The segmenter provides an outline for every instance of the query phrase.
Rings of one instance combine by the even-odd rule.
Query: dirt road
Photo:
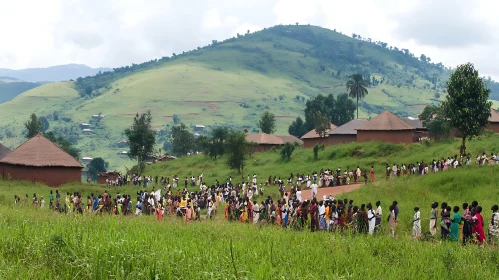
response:
[[[362,184],[354,184],[331,187],[320,188],[318,189],[317,200],[321,200],[324,195],[328,196],[331,195],[334,197],[340,195],[338,194],[347,193],[360,188],[360,187],[364,186],[363,182]],[[308,199],[308,200],[312,198],[312,194],[311,189],[306,189],[302,190],[302,195],[303,199]]]

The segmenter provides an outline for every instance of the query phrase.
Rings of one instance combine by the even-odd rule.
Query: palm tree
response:
[[[357,119],[358,117],[358,107],[359,99],[361,99],[365,97],[368,93],[367,87],[367,83],[363,80],[363,75],[358,73],[350,76],[348,82],[347,80],[346,87],[350,98],[356,98],[357,100]]]

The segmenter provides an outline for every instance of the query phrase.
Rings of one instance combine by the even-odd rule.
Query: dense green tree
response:
[[[43,116],[39,118],[39,120],[41,123],[42,124],[41,131],[41,132],[45,133],[43,132],[47,131],[50,126],[48,119],[45,117]]]
[[[179,125],[172,127],[172,151],[174,155],[178,156],[182,156],[186,155],[191,152],[194,147],[194,137],[192,133],[188,131],[186,126],[183,123]]]
[[[88,174],[92,181],[97,181],[99,172],[106,172],[106,162],[100,157],[99,157],[92,159],[92,160],[88,165]]]
[[[367,87],[367,83],[365,82],[362,74],[357,73],[350,76],[349,79],[346,84],[346,87],[350,97],[356,99],[357,101],[357,119],[358,117],[358,107],[359,99],[363,99],[368,93]]]
[[[180,124],[181,121],[180,120],[179,116],[175,114],[173,116],[173,120],[174,124]]]
[[[281,159],[284,161],[289,161],[292,154],[295,149],[296,145],[289,142],[286,142],[281,150]]]
[[[59,147],[74,158],[78,159],[80,155],[78,149],[77,149],[72,145],[74,144],[61,136],[58,137],[51,131],[44,134],[44,137],[56,144]]]
[[[300,138],[306,133],[307,133],[307,129],[304,122],[301,117],[297,117],[291,124],[288,129],[288,132],[289,134],[297,137]]]
[[[28,131],[27,130],[26,138],[30,139],[38,134],[42,131],[43,126],[41,122],[36,115],[35,113],[31,114],[30,119],[25,123],[25,127]]]
[[[426,128],[430,121],[432,121],[435,117],[439,115],[443,115],[443,111],[441,106],[439,104],[438,106],[434,105],[427,105],[423,110],[418,116],[418,118]]]
[[[250,151],[250,144],[246,141],[246,137],[244,133],[240,131],[231,131],[228,135],[226,143],[226,150],[228,158],[227,157],[227,162],[230,168],[238,170],[238,172],[244,174],[244,168],[246,161],[248,155]]]
[[[313,99],[307,101],[305,111],[305,133],[309,131],[314,128],[314,118],[315,114],[319,112],[325,114],[328,118],[330,122],[337,126],[340,126],[353,119],[355,110],[355,105],[352,100],[348,98],[347,94],[340,94],[337,99],[331,94],[324,96],[320,94]]]
[[[338,95],[336,99],[335,106],[334,110],[330,118],[331,123],[336,124],[334,125],[340,126],[350,121],[355,118],[354,112],[355,114],[356,107],[352,100],[348,97],[349,96],[345,93]]]
[[[269,112],[270,111],[265,111],[262,115],[260,120],[258,126],[263,133],[272,134],[275,130],[275,115]]]
[[[489,97],[490,91],[486,86],[485,82],[480,76],[472,63],[468,63],[459,66],[451,75],[447,83],[447,93],[446,100],[443,102],[442,107],[446,118],[448,118],[452,127],[457,129],[462,138],[462,143],[460,149],[460,154],[465,156],[466,150],[466,139],[470,139],[481,134],[483,130],[488,124],[492,102],[488,101]]]
[[[153,152],[156,139],[155,136],[155,131],[153,131],[151,127],[152,117],[150,111],[147,112],[140,115],[137,113],[135,117],[133,122],[132,127],[125,130],[125,134],[128,139],[129,146],[130,150],[128,155],[132,159],[137,160],[139,168],[139,174],[144,170],[141,167],[145,166],[141,163],[145,161],[145,157]]]

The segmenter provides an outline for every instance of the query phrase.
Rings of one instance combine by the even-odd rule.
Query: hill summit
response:
[[[136,113],[150,110],[153,117],[153,127],[160,132],[158,136],[159,147],[168,150],[169,126],[182,122],[191,127],[200,124],[207,126],[225,126],[257,132],[258,117],[267,109],[276,115],[278,133],[286,133],[288,125],[298,116],[302,116],[306,100],[321,94],[338,94],[346,92],[345,83],[349,75],[361,72],[369,83],[369,95],[360,103],[360,117],[373,116],[387,109],[399,116],[416,116],[425,105],[441,101],[445,94],[445,83],[450,73],[450,69],[425,57],[416,58],[408,49],[401,49],[354,34],[350,37],[335,31],[315,26],[301,25],[284,26],[280,25],[253,33],[241,34],[221,42],[214,40],[208,46],[162,58],[98,73],[94,76],[82,77],[72,82],[46,84],[23,93],[12,100],[0,105],[0,133],[4,138],[4,142],[13,147],[22,142],[24,123],[31,113],[46,117],[50,124],[49,129],[70,139],[81,151],[82,156],[101,157],[110,162],[111,168],[123,168],[123,164],[132,164],[120,152],[127,148],[119,145],[124,129],[130,126]],[[89,124],[90,131],[82,132],[80,124]],[[96,119],[91,116],[99,114],[106,117]]]

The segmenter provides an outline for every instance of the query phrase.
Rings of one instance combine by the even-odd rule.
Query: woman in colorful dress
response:
[[[372,165],[370,171],[370,179],[371,181],[375,181],[374,169]]]
[[[463,239],[463,245],[467,243],[471,240],[472,236],[472,220],[471,207],[468,206],[468,203],[463,203],[463,207],[464,211],[462,216],[463,224],[463,236],[462,241]]]
[[[475,239],[475,242],[482,244],[486,242],[486,239],[484,231],[484,224],[483,217],[481,214],[482,210],[482,206],[477,206],[475,212],[476,212],[472,219],[473,221],[473,225],[472,232]]]
[[[459,239],[460,225],[462,221],[462,217],[460,213],[459,212],[460,209],[459,206],[454,206],[453,211],[454,213],[451,219],[450,236],[451,240],[454,241],[459,241]]]
[[[449,237],[450,219],[450,211],[447,210],[447,206],[448,207],[446,202],[443,202],[441,205],[441,235],[442,239],[446,239]]]

